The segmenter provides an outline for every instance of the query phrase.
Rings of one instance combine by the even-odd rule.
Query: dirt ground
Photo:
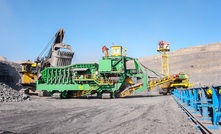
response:
[[[66,99],[60,100],[49,98],[44,98],[34,97],[31,101],[0,103],[0,133],[28,133],[26,134],[35,133],[41,134],[58,133],[62,133],[69,134],[78,133],[82,134],[89,133],[95,134],[108,133],[116,133],[125,134],[129,133],[136,134],[134,133],[151,134],[189,134],[202,133],[195,129],[194,124],[188,120],[186,115],[181,112],[174,100],[172,96],[143,96],[139,95],[134,97],[117,99],[98,99],[94,98],[86,99],[88,98],[80,99]]]
[[[147,96],[147,92],[133,97],[117,99],[98,99],[94,98],[88,99],[87,98],[81,99],[70,99],[58,100],[50,98],[46,98],[32,97],[31,101],[16,102],[0,103],[0,134],[13,133],[23,133],[28,134],[32,133],[45,134],[53,133],[57,134],[61,133],[68,134],[78,133],[83,134],[87,133],[98,134],[106,134],[119,133],[125,134],[129,133],[133,134],[137,133],[142,134],[197,134],[202,132],[195,129],[195,126],[179,108],[171,96],[161,96],[157,95],[153,96]],[[190,81],[194,83],[195,86],[204,85],[220,84],[220,72],[221,60],[220,55],[221,43],[216,43],[212,44],[181,49],[170,53],[169,56],[170,69],[171,73],[185,72],[189,75]],[[7,63],[5,60],[0,65],[0,81],[5,83],[17,89],[19,77],[15,78],[10,76],[19,76],[18,73],[19,68],[18,64]],[[155,55],[155,56],[140,58],[139,60],[147,67],[159,72],[161,71],[161,55]],[[14,68],[8,67],[8,65],[14,66]],[[15,74],[17,69],[17,74]]]

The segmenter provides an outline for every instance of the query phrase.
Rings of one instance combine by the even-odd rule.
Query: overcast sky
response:
[[[75,57],[73,62],[97,62],[103,55],[101,49],[105,43],[109,48],[112,44],[121,45],[128,50],[128,56],[133,57],[143,57],[157,54],[156,50],[159,39],[170,42],[172,51],[182,48],[204,44],[212,43],[221,41],[221,0],[0,0],[0,55],[4,56],[9,60],[15,61],[28,60],[26,59],[34,60],[41,52],[58,30],[60,28],[64,28],[65,34],[64,43],[70,44],[75,52]]]

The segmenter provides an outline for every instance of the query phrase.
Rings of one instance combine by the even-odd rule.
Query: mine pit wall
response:
[[[205,85],[218,85],[221,83],[220,79],[221,69],[221,59],[220,57],[221,43],[214,43],[212,44],[192,47],[180,49],[169,53],[169,61],[170,73],[172,74],[176,73],[183,72],[189,75],[189,79],[191,83],[192,83],[196,86]],[[139,58],[139,61],[147,67],[154,70],[154,71],[161,72],[161,56],[160,54],[152,56]],[[155,76],[151,74],[150,74],[150,76]]]
[[[20,83],[21,77],[19,73],[20,70],[21,72],[21,66],[17,63],[10,62],[6,61],[0,61],[0,82],[4,83],[14,89],[19,90],[21,88]]]

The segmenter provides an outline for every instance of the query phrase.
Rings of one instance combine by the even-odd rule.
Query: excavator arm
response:
[[[38,57],[36,61],[38,63],[40,63],[40,65],[37,70],[38,70],[38,75],[40,78],[40,71],[47,67],[65,66],[70,65],[72,61],[74,54],[70,45],[66,44],[63,43],[64,35],[64,31],[61,27],[61,30],[60,28],[56,34],[55,34],[53,42],[51,46],[47,55],[47,56],[41,58],[41,61],[39,57]]]
[[[61,29],[63,28],[59,29],[57,33],[56,33],[54,37],[55,37],[54,41],[50,50],[49,51],[48,55],[46,56],[49,58],[51,58],[53,50],[57,50],[63,47],[58,48],[60,47],[54,47],[58,44],[62,44],[63,43],[64,33],[65,33],[63,29]]]

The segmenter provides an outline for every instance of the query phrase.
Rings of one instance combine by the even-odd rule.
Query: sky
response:
[[[11,61],[35,60],[58,30],[59,28],[63,28],[65,31],[64,43],[71,45],[75,55],[72,63],[97,62],[103,55],[101,49],[103,45],[110,47],[114,44],[123,46],[127,51],[128,56],[136,58],[154,55],[158,54],[156,50],[159,40],[163,40],[170,43],[171,51],[174,51],[183,48],[205,44],[221,42],[221,0],[0,0],[0,55],[5,57]]]

